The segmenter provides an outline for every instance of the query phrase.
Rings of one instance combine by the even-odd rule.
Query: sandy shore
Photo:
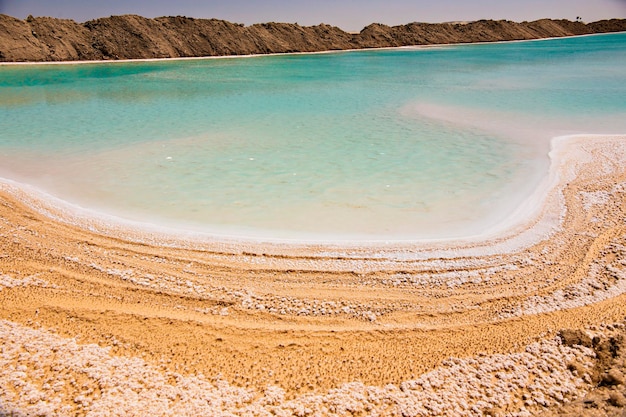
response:
[[[561,329],[581,329],[600,338],[624,327],[603,325],[622,322],[626,316],[626,136],[580,136],[555,140],[550,176],[534,196],[503,227],[484,236],[453,242],[409,242],[337,245],[241,242],[151,230],[78,211],[9,182],[0,184],[0,414],[31,415],[483,415],[532,415],[580,398],[599,383],[593,377],[598,355],[592,347],[563,342],[557,335]]]

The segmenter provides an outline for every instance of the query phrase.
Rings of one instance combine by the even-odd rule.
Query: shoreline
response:
[[[557,201],[563,168],[567,163],[568,154],[576,147],[576,143],[610,138],[626,140],[626,135],[578,134],[555,137],[550,141],[549,164],[548,172],[531,194],[526,197],[521,205],[498,223],[488,228],[482,234],[452,238],[414,239],[396,239],[388,238],[355,240],[347,239],[274,238],[267,236],[246,236],[222,234],[134,221],[79,206],[58,198],[28,184],[24,184],[0,177],[0,189],[9,193],[29,207],[57,221],[112,237],[119,237],[135,242],[144,242],[182,248],[188,247],[209,248],[213,246],[233,248],[232,252],[239,252],[238,247],[257,252],[267,251],[287,255],[294,249],[309,255],[331,248],[336,252],[358,250],[360,254],[375,253],[379,256],[386,252],[390,259],[394,257],[394,252],[419,251],[431,252],[438,250],[442,257],[447,252],[474,254],[482,254],[478,248],[485,248],[483,254],[506,253],[522,249],[546,239],[561,226],[565,208],[562,201]]]
[[[317,55],[340,53],[361,52],[374,51],[397,50],[407,49],[412,50],[420,50],[437,49],[449,47],[463,46],[533,42],[547,41],[561,39],[586,37],[618,34],[626,32],[593,33],[578,35],[561,36],[531,39],[524,39],[497,41],[470,42],[418,45],[397,46],[387,47],[370,47],[347,49],[304,52],[288,52],[241,55],[231,55],[188,57],[152,58],[96,60],[64,61],[30,61],[16,62],[0,61],[0,67],[5,66],[55,65],[75,65],[131,63],[167,62],[222,59],[241,59],[280,56]]]
[[[514,132],[522,144],[535,144],[542,164],[531,164],[520,182],[509,182],[519,198],[505,200],[515,209],[503,217],[490,217],[477,225],[503,219],[473,235],[452,239],[344,239],[335,227],[318,240],[302,234],[297,240],[231,235],[168,226],[165,222],[137,222],[72,204],[30,184],[0,178],[0,415],[119,415],[342,416],[351,415],[432,417],[440,415],[521,417],[599,414],[621,416],[626,408],[626,134],[621,123],[609,123],[621,114],[589,119],[597,122],[550,130],[550,124],[525,127],[533,122],[493,110],[481,118],[480,111],[461,112],[415,102],[400,111],[415,109],[416,116],[448,118],[459,125],[488,119],[484,126]],[[621,134],[574,134],[558,136],[561,132],[610,130],[611,125]],[[580,99],[593,114],[595,93]],[[473,198],[490,208],[506,206],[490,199]],[[6,159],[9,167],[30,159]],[[80,163],[71,173],[86,172]],[[450,208],[464,210],[457,202]]]
[[[5,348],[0,354],[0,395],[11,413],[45,412],[72,415],[146,404],[184,416],[210,412],[252,413],[314,411],[331,416],[350,411],[391,415],[479,414],[492,410],[497,415],[529,416],[577,400],[595,388],[594,376],[598,356],[587,347],[566,343],[557,337],[564,328],[603,338],[623,328],[626,306],[626,136],[582,136],[555,139],[548,203],[540,211],[548,225],[560,224],[546,239],[527,241],[524,234],[463,246],[427,245],[426,249],[408,245],[363,247],[263,245],[227,242],[196,242],[108,229],[110,225],[64,222],[58,217],[64,210],[34,206],[32,196],[3,182],[0,188],[0,337]],[[192,407],[199,398],[213,410]],[[536,217],[522,232],[541,226]]]

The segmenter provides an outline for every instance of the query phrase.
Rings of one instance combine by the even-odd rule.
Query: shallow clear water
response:
[[[505,219],[532,191],[547,170],[550,137],[575,133],[625,133],[626,125],[626,33],[543,41],[244,58],[68,65],[0,66],[0,175],[37,186],[67,201],[130,219],[225,234],[256,237],[350,239],[412,239],[454,237],[477,234]]]

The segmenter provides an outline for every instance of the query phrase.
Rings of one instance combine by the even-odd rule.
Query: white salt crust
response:
[[[358,262],[377,260],[390,263],[433,258],[449,258],[465,256],[479,256],[509,253],[520,250],[550,237],[559,229],[567,209],[562,196],[562,187],[577,176],[582,165],[592,160],[596,142],[610,148],[610,153],[599,151],[607,160],[603,165],[604,175],[614,171],[626,160],[626,135],[573,135],[554,138],[551,143],[551,165],[548,174],[535,191],[519,208],[500,224],[478,236],[470,236],[458,239],[411,241],[308,241],[259,239],[214,235],[129,221],[76,206],[49,195],[34,187],[6,179],[0,179],[0,189],[9,193],[31,208],[55,220],[89,230],[96,233],[114,236],[131,241],[162,246],[200,249],[232,253],[252,252],[290,255],[296,251],[318,262],[318,258],[333,258],[331,269],[358,269]],[[599,195],[588,195],[589,205],[603,196]],[[256,262],[272,262],[271,259],[257,259]]]
[[[579,374],[568,369],[570,363],[580,364],[583,369],[590,367],[593,353],[586,348],[562,346],[557,338],[532,345],[520,353],[449,360],[433,371],[396,386],[374,387],[355,382],[321,393],[309,394],[286,400],[282,388],[269,386],[263,393],[234,387],[214,376],[186,375],[166,372],[137,358],[111,356],[110,348],[79,344],[75,339],[64,339],[45,329],[34,329],[0,320],[0,414],[35,415],[302,415],[337,416],[346,414],[426,416],[431,415],[481,415],[492,412],[507,416],[522,416],[574,399],[589,388],[586,370]],[[458,287],[487,280],[509,271],[542,261],[538,259],[517,259],[518,254],[508,254],[506,265],[497,260],[459,258],[471,253],[508,253],[531,242],[528,238],[545,239],[561,227],[566,209],[561,192],[563,186],[577,177],[583,163],[598,159],[599,176],[624,172],[626,157],[626,135],[612,141],[607,137],[570,137],[555,140],[550,180],[543,193],[545,199],[538,217],[529,220],[520,233],[475,243],[448,247],[435,243],[399,246],[342,248],[330,245],[303,259],[288,259],[242,255],[240,261],[267,266],[275,262],[318,270],[375,270],[389,268],[407,261],[418,260],[421,269],[448,271],[432,275],[413,273],[387,277],[383,285]],[[543,313],[588,305],[626,293],[626,234],[610,240],[579,281],[542,296],[528,295],[500,312],[498,319]],[[196,237],[176,240],[172,236],[121,229],[120,224],[77,214],[28,193],[32,191],[7,182],[0,186],[44,214],[91,230],[155,244],[189,247],[203,247],[204,243]],[[379,313],[372,306],[291,298],[271,299],[243,290],[227,294],[241,307],[281,314],[323,315],[345,314],[374,321]],[[135,284],[182,294],[213,293],[221,289],[190,282],[182,282],[174,277],[146,275],[143,271],[108,269],[91,262],[93,269]],[[618,183],[612,189],[578,192],[582,208],[589,216],[615,198],[623,199],[626,184]],[[29,286],[49,287],[49,283],[35,275],[22,277],[0,271],[0,289]],[[249,249],[249,243],[224,243],[236,253]],[[626,219],[610,217],[595,220],[624,226]],[[228,308],[219,307],[203,313],[228,315]],[[291,246],[279,246],[277,250],[289,253]],[[66,258],[72,262],[82,263],[80,258]],[[471,265],[475,270],[462,270]]]
[[[435,369],[413,380],[381,387],[367,386],[359,382],[349,383],[323,393],[302,395],[285,401],[285,392],[281,387],[269,386],[262,393],[232,386],[215,376],[185,375],[163,371],[139,358],[112,355],[109,348],[93,344],[83,345],[72,339],[62,338],[50,330],[29,328],[3,319],[0,323],[0,414],[51,416],[173,416],[339,416],[361,413],[371,416],[431,416],[442,415],[475,416],[491,412],[504,416],[527,416],[539,409],[565,403],[576,398],[588,388],[590,380],[586,372],[593,366],[594,351],[580,346],[566,347],[556,338],[529,345],[522,353],[483,355],[473,358],[451,358]],[[577,363],[579,371],[574,372],[567,368],[570,363]]]

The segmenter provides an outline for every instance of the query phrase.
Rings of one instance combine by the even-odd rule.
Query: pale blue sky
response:
[[[315,0],[104,0],[0,0],[0,13],[24,19],[27,15],[69,18],[82,22],[95,18],[123,14],[137,14],[149,17],[169,15],[182,15],[200,18],[216,18],[247,24],[275,21],[312,25],[320,23],[332,24],[348,31],[358,31],[368,24],[375,22],[393,25],[414,22],[436,22],[485,19],[534,20],[544,17],[574,19],[580,15],[586,22],[609,18],[626,18],[626,0],[520,0],[516,1],[498,0]]]

